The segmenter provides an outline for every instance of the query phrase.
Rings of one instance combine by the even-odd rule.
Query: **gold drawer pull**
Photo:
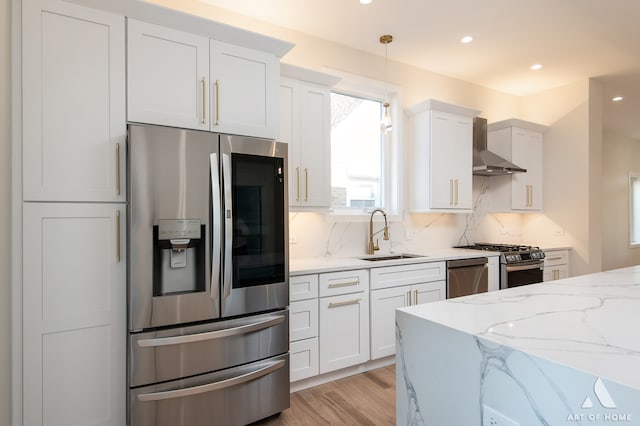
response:
[[[359,280],[358,279],[354,281],[349,281],[329,284],[328,287],[329,289],[345,287],[352,286],[356,286],[360,284]]]
[[[328,308],[333,308],[345,306],[357,304],[359,304],[361,300],[359,297],[358,299],[356,299],[340,302],[330,302]]]

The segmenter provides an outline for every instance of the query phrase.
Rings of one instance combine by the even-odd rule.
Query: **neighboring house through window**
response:
[[[399,213],[398,168],[399,155],[398,143],[401,125],[396,113],[398,96],[395,91],[389,95],[392,100],[392,113],[394,128],[390,134],[383,133],[380,126],[383,110],[383,103],[385,99],[384,83],[353,76],[345,77],[331,92],[331,169],[332,209],[334,214],[343,215],[365,214],[375,208],[383,208],[391,214]]]

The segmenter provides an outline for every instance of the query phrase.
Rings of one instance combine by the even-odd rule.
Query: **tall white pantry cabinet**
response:
[[[23,425],[123,425],[126,421],[126,345],[125,160],[125,17],[53,0],[26,0],[22,2],[23,82],[23,307]]]

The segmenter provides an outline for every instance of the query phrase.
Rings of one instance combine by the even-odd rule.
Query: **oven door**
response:
[[[543,261],[536,261],[532,262],[522,263],[510,265],[502,265],[501,284],[501,289],[515,287],[543,282]]]
[[[220,143],[223,194],[222,198],[225,233],[223,255],[221,310],[222,318],[286,307],[289,301],[288,278],[288,226],[287,183],[284,176],[287,169],[287,145],[273,141],[235,136],[221,136]]]
[[[216,426],[245,425],[277,413],[289,407],[290,403],[289,386],[289,353],[253,363],[211,373],[134,389],[129,393],[130,413],[130,426]]]

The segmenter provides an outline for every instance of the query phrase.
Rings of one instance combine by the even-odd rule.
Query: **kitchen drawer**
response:
[[[310,300],[292,302],[289,309],[290,323],[290,334],[289,338],[291,342],[318,336],[318,299],[312,299]]]
[[[370,283],[371,289],[378,289],[395,287],[405,285],[423,283],[444,280],[446,279],[446,262],[431,262],[427,263],[411,264],[397,266],[372,268],[370,274]]]
[[[547,267],[559,265],[563,265],[568,263],[568,250],[559,250],[557,251],[551,251],[545,252],[544,266]]]
[[[294,276],[290,277],[290,302],[309,299],[318,297],[318,274],[312,274],[310,275]]]
[[[290,343],[290,381],[292,382],[315,376],[319,374],[319,352],[318,337],[307,339]]]
[[[320,297],[332,296],[351,293],[367,291],[369,287],[369,270],[353,270],[351,271],[344,271],[320,274],[319,277],[319,289]]]

